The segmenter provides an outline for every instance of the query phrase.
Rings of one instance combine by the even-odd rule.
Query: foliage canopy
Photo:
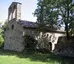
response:
[[[54,29],[58,29],[63,25],[65,25],[65,28],[67,37],[70,37],[68,36],[74,34],[72,33],[71,32],[73,32],[74,28],[73,23],[74,25],[74,4],[72,0],[38,0],[37,7],[37,8],[34,13],[34,14],[37,18],[37,22],[39,25],[39,26],[53,28]],[[70,31],[70,34],[69,33]]]

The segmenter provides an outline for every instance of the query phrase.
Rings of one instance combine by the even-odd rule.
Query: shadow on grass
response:
[[[4,50],[0,50],[0,55],[3,56],[1,55],[5,56],[3,55],[7,56],[5,55],[10,56],[16,56],[20,58],[28,58],[32,61],[41,61],[42,62],[53,63],[51,62],[55,63],[56,61],[56,64],[74,64],[74,58],[70,57],[66,57],[58,56],[57,54],[57,56],[51,53],[47,54],[37,53],[24,53],[20,52],[22,53],[18,52],[8,51]]]

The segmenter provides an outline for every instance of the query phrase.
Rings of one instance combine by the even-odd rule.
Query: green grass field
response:
[[[73,58],[64,57],[56,56],[52,54],[48,54],[36,53],[24,53],[20,52],[22,53],[17,52],[9,51],[0,50],[0,64],[74,64],[73,62],[74,60]]]

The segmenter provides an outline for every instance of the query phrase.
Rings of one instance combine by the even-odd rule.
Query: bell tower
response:
[[[13,19],[17,20],[21,19],[21,3],[17,2],[12,2],[12,3],[8,9],[8,21],[12,20]]]

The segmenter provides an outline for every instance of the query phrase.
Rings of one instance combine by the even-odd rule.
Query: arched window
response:
[[[12,23],[11,29],[13,30],[14,29],[14,25]]]

